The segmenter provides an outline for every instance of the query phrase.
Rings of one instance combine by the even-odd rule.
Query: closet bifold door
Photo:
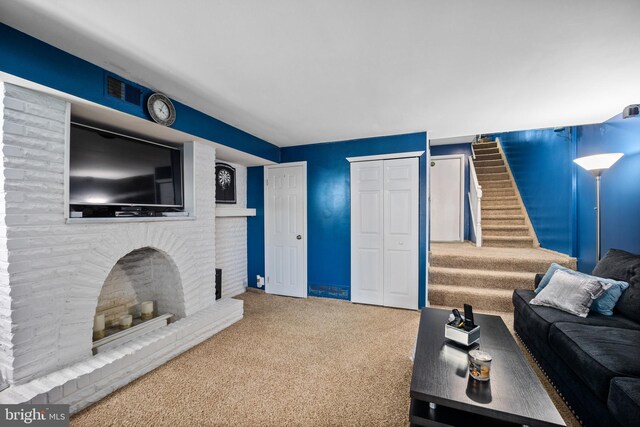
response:
[[[384,306],[412,309],[418,309],[418,301],[419,217],[419,167],[418,158],[384,160],[384,182],[383,245],[384,251],[383,284]]]
[[[384,291],[383,287],[384,273],[383,269],[384,259],[384,160],[351,163],[351,298],[352,302],[380,305],[384,305]]]

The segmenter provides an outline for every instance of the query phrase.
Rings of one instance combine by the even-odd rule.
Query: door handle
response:
[[[302,238],[302,236],[301,235],[297,235],[296,238],[297,240],[301,240]]]

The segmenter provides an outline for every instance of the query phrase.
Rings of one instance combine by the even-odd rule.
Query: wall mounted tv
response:
[[[70,205],[76,210],[83,210],[87,207],[113,207],[112,211],[120,207],[140,207],[149,210],[166,210],[170,208],[183,208],[182,172],[182,153],[179,149],[79,124],[72,124],[70,136],[70,155],[69,186]]]

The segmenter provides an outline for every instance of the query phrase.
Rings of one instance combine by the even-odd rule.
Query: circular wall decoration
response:
[[[215,169],[216,173],[216,191],[215,195],[216,203],[232,204],[236,204],[236,170],[230,165],[223,163],[216,163]]]
[[[163,94],[159,93],[154,93],[147,99],[147,110],[152,119],[157,123],[166,126],[170,126],[175,122],[176,116],[175,108],[169,98]]]

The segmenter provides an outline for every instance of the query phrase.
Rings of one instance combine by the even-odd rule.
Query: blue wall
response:
[[[459,154],[464,154],[464,204],[464,239],[467,240],[475,241],[475,235],[473,232],[470,217],[470,208],[468,199],[469,187],[469,162],[468,157],[472,155],[470,142],[463,144],[435,145],[431,145],[430,152],[431,156],[435,156]]]
[[[602,124],[574,127],[557,133],[550,129],[536,130],[499,134],[506,155],[542,247],[548,248],[577,257],[579,271],[590,272],[595,265],[595,180],[590,173],[575,165],[572,160],[578,157],[603,153],[622,152],[625,156],[602,175],[602,196],[601,200],[602,216],[602,254],[612,247],[640,254],[640,160],[640,119],[623,119],[618,116]]]
[[[624,153],[624,157],[602,174],[601,188],[602,256],[611,248],[616,248],[640,254],[640,118],[632,118],[624,120],[619,116],[600,125],[581,126],[577,130],[577,157],[595,154],[618,152]],[[591,174],[577,166],[578,245],[577,256],[580,271],[590,272],[595,264],[595,180]]]
[[[138,117],[149,119],[143,108],[106,95],[105,90],[105,75],[114,75],[99,67],[0,23],[0,70],[25,79]],[[279,161],[280,148],[174,100],[177,118],[172,128],[252,154],[275,162]],[[142,90],[145,97],[153,91],[137,85]]]
[[[248,283],[249,287],[257,288],[257,275],[264,276],[265,267],[264,246],[264,188],[263,184],[264,180],[264,167],[247,167],[247,208],[256,208],[256,217],[247,217],[248,273]]]
[[[573,197],[573,183],[575,168],[573,164],[575,145],[572,145],[572,135],[569,127],[557,133],[550,129],[545,129],[503,133],[498,135],[536,234],[542,247],[571,255],[575,253],[574,229],[575,219]]]
[[[415,151],[424,151],[426,147],[426,133],[410,134],[282,148],[281,153],[282,162],[307,161],[308,203],[308,290],[309,295],[350,299],[350,167],[347,157]],[[424,288],[426,270],[425,266],[426,188],[426,154],[420,160],[420,239],[419,306],[423,306],[425,301]],[[264,242],[250,236],[249,245],[249,261],[250,283],[255,282],[255,274],[264,274]],[[248,180],[248,199],[257,201],[262,199],[263,181],[257,178]],[[261,168],[252,168],[251,174],[261,175]]]

